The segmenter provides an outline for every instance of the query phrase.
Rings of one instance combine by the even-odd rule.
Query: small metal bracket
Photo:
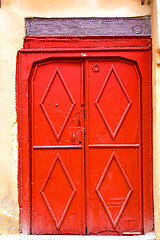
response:
[[[145,1],[143,0],[141,0],[141,5],[144,5],[145,3]],[[149,5],[151,2],[151,0],[146,0],[147,4]]]

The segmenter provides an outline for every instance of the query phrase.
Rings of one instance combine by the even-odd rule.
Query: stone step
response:
[[[89,236],[71,235],[2,235],[0,236],[0,240],[155,240],[156,238],[154,233],[150,233],[145,235],[131,236]]]

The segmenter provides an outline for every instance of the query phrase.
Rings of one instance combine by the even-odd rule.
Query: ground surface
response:
[[[6,235],[0,236],[0,240],[106,240],[104,239],[109,240],[155,240],[155,234],[151,233],[150,234],[138,236],[80,236],[58,235],[37,235]]]

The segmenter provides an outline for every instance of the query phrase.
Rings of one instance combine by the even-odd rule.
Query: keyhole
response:
[[[78,120],[78,127],[81,127],[81,123],[79,119]]]

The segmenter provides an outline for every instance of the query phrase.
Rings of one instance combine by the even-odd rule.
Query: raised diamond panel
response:
[[[133,189],[129,180],[115,152],[113,152],[103,173],[101,177],[95,190],[112,224],[115,229],[117,225],[131,196]]]
[[[72,112],[75,105],[75,102],[63,78],[58,67],[57,67],[51,79],[43,96],[40,105],[49,124],[57,139],[58,140],[59,140],[65,127],[68,120]]]
[[[76,192],[76,189],[70,176],[58,152],[52,164],[40,191],[40,192],[49,212],[54,222],[57,229],[59,230],[63,222],[69,208]],[[65,192],[64,194],[64,190],[65,188]]]
[[[112,65],[108,74],[100,91],[95,103],[98,110],[113,140],[114,140],[132,104],[131,100],[122,82],[116,71],[115,67]]]

